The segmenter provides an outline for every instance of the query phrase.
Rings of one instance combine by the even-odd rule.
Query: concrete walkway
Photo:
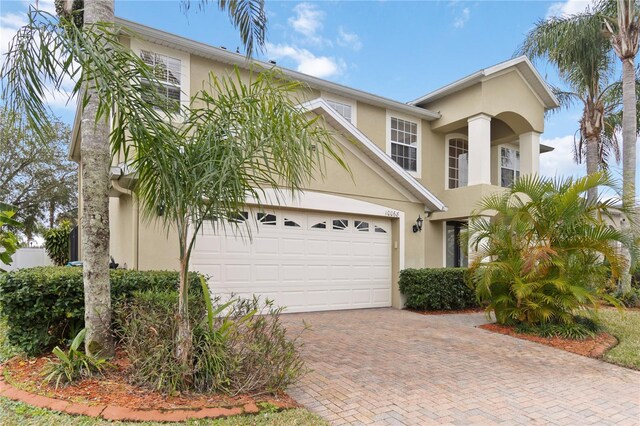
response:
[[[483,314],[427,316],[390,308],[283,315],[290,332],[299,331],[303,319],[313,327],[301,337],[304,344],[303,353],[311,372],[289,393],[299,402],[334,424],[388,424],[393,425],[416,424],[576,424],[609,424],[640,425],[640,372],[619,367],[531,342],[489,332],[474,327],[486,322]]]

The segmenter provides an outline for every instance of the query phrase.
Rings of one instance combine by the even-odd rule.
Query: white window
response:
[[[327,100],[328,105],[341,115],[343,117],[350,122],[352,122],[352,106],[347,104],[331,100]]]
[[[501,187],[509,187],[520,177],[520,158],[519,151],[511,148],[501,147]]]
[[[448,188],[451,189],[463,187],[467,186],[468,182],[468,140],[461,138],[450,138],[448,144]]]
[[[141,50],[140,55],[142,60],[153,69],[156,78],[160,84],[156,89],[161,97],[166,103],[171,111],[178,112],[180,108],[181,94],[181,60],[157,53],[146,50]]]
[[[390,126],[391,158],[405,170],[412,172],[417,172],[418,130],[417,123],[394,117],[390,117]]]

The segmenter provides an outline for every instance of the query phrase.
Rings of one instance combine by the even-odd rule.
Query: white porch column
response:
[[[521,175],[539,174],[540,141],[540,133],[534,131],[522,134],[519,137],[520,165],[520,169]]]
[[[468,119],[468,185],[485,184],[491,184],[491,130],[490,132],[491,117],[484,114],[480,114]]]

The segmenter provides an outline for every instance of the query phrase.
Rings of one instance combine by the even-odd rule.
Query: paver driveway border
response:
[[[640,372],[613,365],[528,341],[486,331],[475,327],[487,322],[483,314],[460,314],[429,316],[389,308],[293,314],[282,315],[291,333],[301,330],[303,318],[312,328],[302,334],[303,354],[311,371],[289,392],[297,401],[334,424],[466,424],[609,424],[640,425]]]

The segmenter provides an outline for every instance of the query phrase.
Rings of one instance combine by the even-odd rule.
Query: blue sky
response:
[[[400,101],[409,101],[468,74],[511,58],[526,34],[538,20],[553,15],[579,12],[587,6],[588,1],[386,1],[267,1],[268,27],[267,47],[258,58],[276,60],[279,65]],[[192,10],[185,15],[177,1],[134,1],[116,0],[116,15],[203,42],[233,50],[242,45],[227,17],[211,4],[204,13],[196,10],[197,1],[193,1]],[[581,110],[577,109],[549,115],[542,142],[554,146],[557,150],[541,157],[541,172],[548,175],[581,175],[585,166],[573,164],[572,144]],[[22,21],[29,1],[1,0],[0,21],[0,35],[3,53],[7,39]],[[65,107],[59,96],[52,103],[54,112],[71,121],[70,106]],[[553,83],[558,83],[552,67],[537,62],[539,73]],[[49,8],[53,0],[40,0],[40,7]],[[613,166],[613,172],[619,175],[619,167]]]

